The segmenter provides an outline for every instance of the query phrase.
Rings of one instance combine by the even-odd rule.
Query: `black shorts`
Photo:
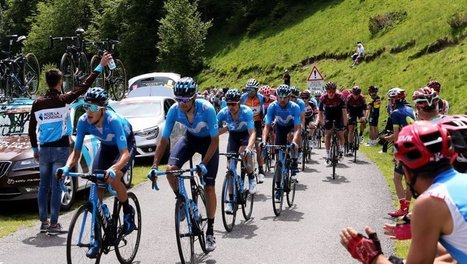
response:
[[[329,130],[333,128],[333,121],[335,121],[335,126],[340,130],[342,130],[344,127],[343,121],[343,117],[341,116],[337,117],[337,118],[335,117],[331,118],[325,117],[325,121],[324,128],[325,130]]]
[[[197,137],[187,132],[180,138],[173,148],[170,154],[168,165],[174,165],[178,167],[178,168],[182,168],[186,161],[190,160],[195,153],[199,153],[204,157],[208,149],[211,142],[211,137]],[[219,159],[219,151],[218,148],[211,158],[209,162],[205,165],[208,172],[202,176],[207,186],[214,186],[217,173],[218,169]]]
[[[278,145],[287,145],[287,137],[288,133],[293,132],[294,132],[294,127],[293,125],[289,126],[284,126],[276,125],[276,131],[275,144]]]
[[[120,156],[120,152],[117,145],[106,145],[101,143],[99,148],[94,159],[92,167],[92,171],[95,173],[99,171],[107,170],[115,164],[119,160]],[[130,167],[133,163],[136,153],[136,145],[134,136],[133,132],[127,137],[127,148],[130,155],[130,159],[126,165],[121,169],[122,173],[125,173]]]
[[[370,115],[369,118],[369,125],[372,126],[378,126],[379,115]]]
[[[254,124],[256,132],[256,136],[257,140],[259,138],[261,142],[262,136],[262,121],[255,121]]]
[[[227,151],[229,153],[238,153],[239,150],[241,146],[246,146],[248,145],[249,137],[249,132],[247,131],[244,131],[240,132],[229,132],[229,136],[228,140]]]

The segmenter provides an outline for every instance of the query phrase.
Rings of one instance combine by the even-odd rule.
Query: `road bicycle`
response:
[[[103,173],[90,174],[86,173],[78,173],[70,172],[67,176],[74,177],[80,177],[92,182],[90,187],[89,198],[78,210],[73,217],[70,224],[66,244],[66,249],[67,263],[88,263],[92,262],[99,263],[103,252],[106,255],[114,248],[119,263],[132,263],[137,253],[139,246],[141,234],[141,211],[138,199],[134,193],[128,191],[128,200],[135,212],[134,220],[135,228],[131,233],[125,234],[123,229],[124,219],[123,207],[116,197],[114,198],[111,215],[106,215],[107,206],[100,201],[97,194],[97,189],[107,189],[115,197],[116,193],[108,184],[103,183],[104,177]],[[90,259],[85,255],[89,248],[96,243],[101,246],[96,259]],[[61,182],[62,191],[66,188],[62,180]]]
[[[19,97],[32,96],[37,92],[39,84],[40,68],[39,63],[36,57],[33,53],[29,53],[24,56],[22,52],[22,43],[26,38],[25,36],[11,35],[5,36],[8,40],[8,51],[0,51],[6,58],[0,60],[0,84],[3,95],[0,94],[1,101],[5,101],[15,97]],[[14,42],[21,44],[21,50],[17,55],[12,55],[11,49]]]
[[[352,124],[354,127],[353,138],[353,144],[349,144],[349,146],[348,147],[352,149],[352,154],[355,164],[357,160],[357,153],[359,149],[360,144],[360,140],[358,126],[361,122],[352,122]]]
[[[117,68],[111,70],[109,66],[104,67],[103,71],[96,79],[94,86],[101,87],[108,91],[108,92],[112,100],[120,100],[126,95],[128,88],[126,73],[126,70],[123,63],[120,59],[116,58],[114,53],[115,47],[120,41],[114,40],[103,40],[105,41],[89,42],[90,45],[97,47],[97,55],[92,56],[90,64],[92,69],[98,66],[102,57],[105,52],[109,52],[112,54],[116,67]]]
[[[160,171],[155,176],[152,172],[148,177],[148,178],[170,174],[178,178],[178,193],[175,206],[175,226],[177,245],[180,258],[182,264],[189,263],[195,263],[195,255],[194,246],[195,240],[198,240],[203,252],[207,254],[208,252],[206,248],[205,231],[208,222],[207,211],[207,206],[206,195],[203,187],[202,177],[195,177],[196,168],[193,168],[192,160],[190,160],[190,168],[186,169],[166,171]],[[185,185],[185,180],[190,180],[191,194],[191,199],[188,195]],[[152,188],[158,190],[159,189],[155,180],[153,183]],[[190,175],[183,175],[186,173],[190,173]],[[201,183],[199,182],[199,178],[201,178]]]
[[[70,91],[74,88],[75,84],[80,83],[84,77],[88,76],[90,72],[89,62],[85,51],[87,43],[83,38],[84,30],[85,29],[79,28],[75,30],[76,36],[55,37],[49,36],[49,48],[54,48],[54,41],[75,41],[75,43],[70,45],[66,45],[66,50],[62,55],[59,68],[63,74],[63,86],[62,88],[64,92]]]
[[[292,161],[290,154],[291,144],[287,145],[266,145],[265,148],[270,148],[279,151],[276,154],[275,170],[275,174],[272,183],[272,198],[273,210],[276,216],[279,216],[282,210],[284,197],[284,193],[286,193],[288,206],[291,207],[294,201],[296,188],[296,181],[292,179],[290,166]],[[276,193],[279,193],[278,202],[275,201]]]
[[[311,161],[311,146],[309,138],[309,131],[306,129],[302,131],[302,158],[301,162],[302,166],[302,171],[304,171],[306,166],[305,166],[307,162]]]
[[[322,140],[325,134],[323,129],[322,126],[318,125],[316,129],[313,137],[312,140],[314,142],[314,146],[318,149],[321,149],[322,147]]]
[[[225,155],[229,161],[229,166],[223,183],[222,192],[221,204],[223,224],[227,232],[231,232],[235,224],[237,211],[240,205],[242,206],[242,212],[245,220],[249,220],[252,214],[254,201],[254,194],[250,194],[248,189],[245,184],[245,178],[246,170],[241,157],[238,157],[243,154],[233,153],[220,153],[219,155]],[[233,212],[226,212],[226,205],[230,204]],[[237,174],[237,162],[240,162],[241,173]]]
[[[339,130],[335,125],[335,121],[333,121],[332,135],[331,138],[330,154],[331,160],[330,160],[332,167],[332,178],[335,179],[336,177],[336,167],[340,158],[339,149],[338,138],[338,134]]]
[[[271,172],[272,166],[273,168],[272,162],[274,161],[275,157],[274,149],[270,148],[265,148],[262,150],[262,154],[265,167],[267,172]],[[271,127],[268,138],[267,143],[268,144],[273,144],[274,130],[274,129],[275,128]]]

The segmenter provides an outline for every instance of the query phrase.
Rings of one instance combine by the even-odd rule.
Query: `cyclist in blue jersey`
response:
[[[455,155],[451,144],[455,144],[445,128],[441,125],[435,125],[428,121],[418,121],[402,128],[395,144],[395,157],[402,165],[407,183],[412,191],[413,197],[417,199],[410,219],[411,231],[411,241],[408,254],[405,260],[391,255],[389,260],[383,254],[380,243],[375,232],[370,227],[364,228],[369,238],[358,234],[352,227],[345,228],[340,232],[341,243],[355,258],[364,263],[467,263],[467,200],[464,193],[467,188],[467,175],[456,171],[450,166],[450,161]],[[391,231],[385,227],[387,235]],[[396,225],[392,231],[395,234]],[[463,147],[467,147],[464,140]]]
[[[167,113],[167,117],[161,140],[156,149],[152,168],[148,176],[152,172],[157,173],[159,163],[164,154],[168,144],[170,135],[176,122],[179,122],[187,128],[185,135],[180,138],[173,148],[170,154],[167,170],[179,170],[196,153],[202,154],[202,161],[196,166],[198,174],[203,177],[206,184],[205,189],[208,201],[207,205],[208,223],[206,234],[206,247],[208,251],[214,251],[216,244],[213,229],[216,207],[215,179],[217,174],[219,159],[219,141],[218,124],[215,110],[211,103],[203,99],[196,99],[198,86],[194,79],[190,77],[183,77],[175,84],[174,91],[177,103],[172,106]],[[176,196],[178,196],[178,183],[176,177],[172,175],[166,175],[169,183]],[[158,180],[156,177],[151,180]]]
[[[107,110],[108,100],[109,100],[107,92],[103,89],[99,87],[95,87],[88,90],[84,97],[85,104],[83,106],[86,111],[78,120],[76,141],[73,150],[68,159],[65,166],[57,170],[57,177],[66,176],[69,172],[77,163],[81,155],[84,137],[89,134],[93,135],[101,142],[100,147],[96,154],[91,171],[105,170],[105,176],[106,182],[111,184],[112,188],[117,192],[117,198],[123,206],[124,216],[124,225],[123,227],[125,235],[131,233],[135,229],[134,218],[134,208],[129,204],[128,199],[127,191],[121,179],[124,174],[132,165],[132,161],[135,155],[135,140],[131,125],[128,120],[111,110]],[[100,246],[98,241],[94,241],[86,254],[89,258],[95,258],[99,251]],[[99,199],[103,199],[104,189],[98,189]]]
[[[258,81],[254,79],[249,79],[245,86],[246,92],[241,95],[240,103],[245,105],[249,107],[253,111],[254,123],[257,137],[261,137],[262,129],[262,120],[265,113],[264,102],[264,97],[258,93],[259,87],[260,85]],[[258,183],[264,183],[264,172],[263,167],[264,161],[258,144],[256,144],[257,157],[258,165]]]
[[[218,122],[220,127],[219,134],[222,134],[228,131],[229,135],[227,149],[227,153],[244,153],[242,158],[245,165],[253,164],[252,157],[253,150],[255,147],[256,133],[253,120],[253,113],[249,107],[239,104],[241,94],[237,89],[232,89],[227,91],[225,96],[228,108],[222,109],[217,115]],[[253,172],[253,166],[245,166],[249,180],[249,193],[254,194],[256,191],[256,183]],[[229,202],[226,208],[226,212],[231,213],[233,212],[232,206]],[[225,123],[225,127],[221,126]]]
[[[266,118],[262,139],[261,146],[265,145],[267,141],[267,137],[273,121],[275,122],[276,128],[275,145],[286,145],[292,140],[292,155],[291,174],[293,179],[296,180],[296,174],[298,170],[297,160],[298,148],[300,141],[301,126],[300,109],[296,103],[289,101],[290,89],[288,85],[283,84],[276,89],[277,101],[270,104]],[[275,195],[276,200],[280,200],[280,192],[278,191]],[[293,133],[293,136],[288,135]]]
[[[301,144],[302,140],[302,135],[306,128],[305,125],[305,121],[306,105],[304,101],[300,98],[299,99],[300,93],[300,91],[298,87],[294,86],[290,86],[289,89],[290,89],[289,100],[294,103],[298,104],[299,108],[300,108],[301,128],[301,132],[299,138],[300,146],[299,144],[299,149],[300,157],[302,154],[302,148]]]
[[[387,95],[390,100],[392,111],[390,115],[393,127],[393,134],[384,138],[387,140],[390,141],[396,141],[398,137],[399,132],[401,128],[413,122],[415,118],[414,111],[406,102],[406,95],[405,90],[396,87],[389,90]],[[388,214],[393,217],[398,217],[407,214],[409,209],[411,197],[410,189],[408,188],[404,189],[402,182],[403,175],[402,164],[396,164],[394,171],[394,175],[393,179],[397,195],[399,199],[400,208],[394,211],[389,212]]]

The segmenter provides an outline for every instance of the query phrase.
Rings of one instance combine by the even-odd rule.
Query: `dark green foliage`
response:
[[[187,0],[170,0],[165,3],[164,8],[167,11],[165,17],[160,20],[160,26],[158,30],[159,41],[156,46],[159,52],[157,60],[160,64],[160,68],[165,71],[174,71],[186,76],[195,74],[202,68],[202,56],[204,49],[207,32],[212,25],[211,21],[207,22],[202,22],[200,13],[197,10],[197,2],[191,3]]]
[[[394,11],[396,12],[391,12],[380,15],[377,15],[373,17],[370,17],[369,22],[369,30],[372,35],[389,30],[394,25],[403,21],[407,18],[407,12],[405,11]]]
[[[464,29],[467,25],[467,12],[458,12],[448,19],[448,23],[454,31],[455,30],[460,30]]]

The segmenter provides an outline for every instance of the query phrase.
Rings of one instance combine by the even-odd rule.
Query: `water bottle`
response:
[[[106,204],[102,204],[101,207],[104,215],[108,222],[110,222],[111,218],[110,212]]]
[[[110,70],[114,70],[116,67],[116,65],[113,58],[109,61],[108,65]]]

